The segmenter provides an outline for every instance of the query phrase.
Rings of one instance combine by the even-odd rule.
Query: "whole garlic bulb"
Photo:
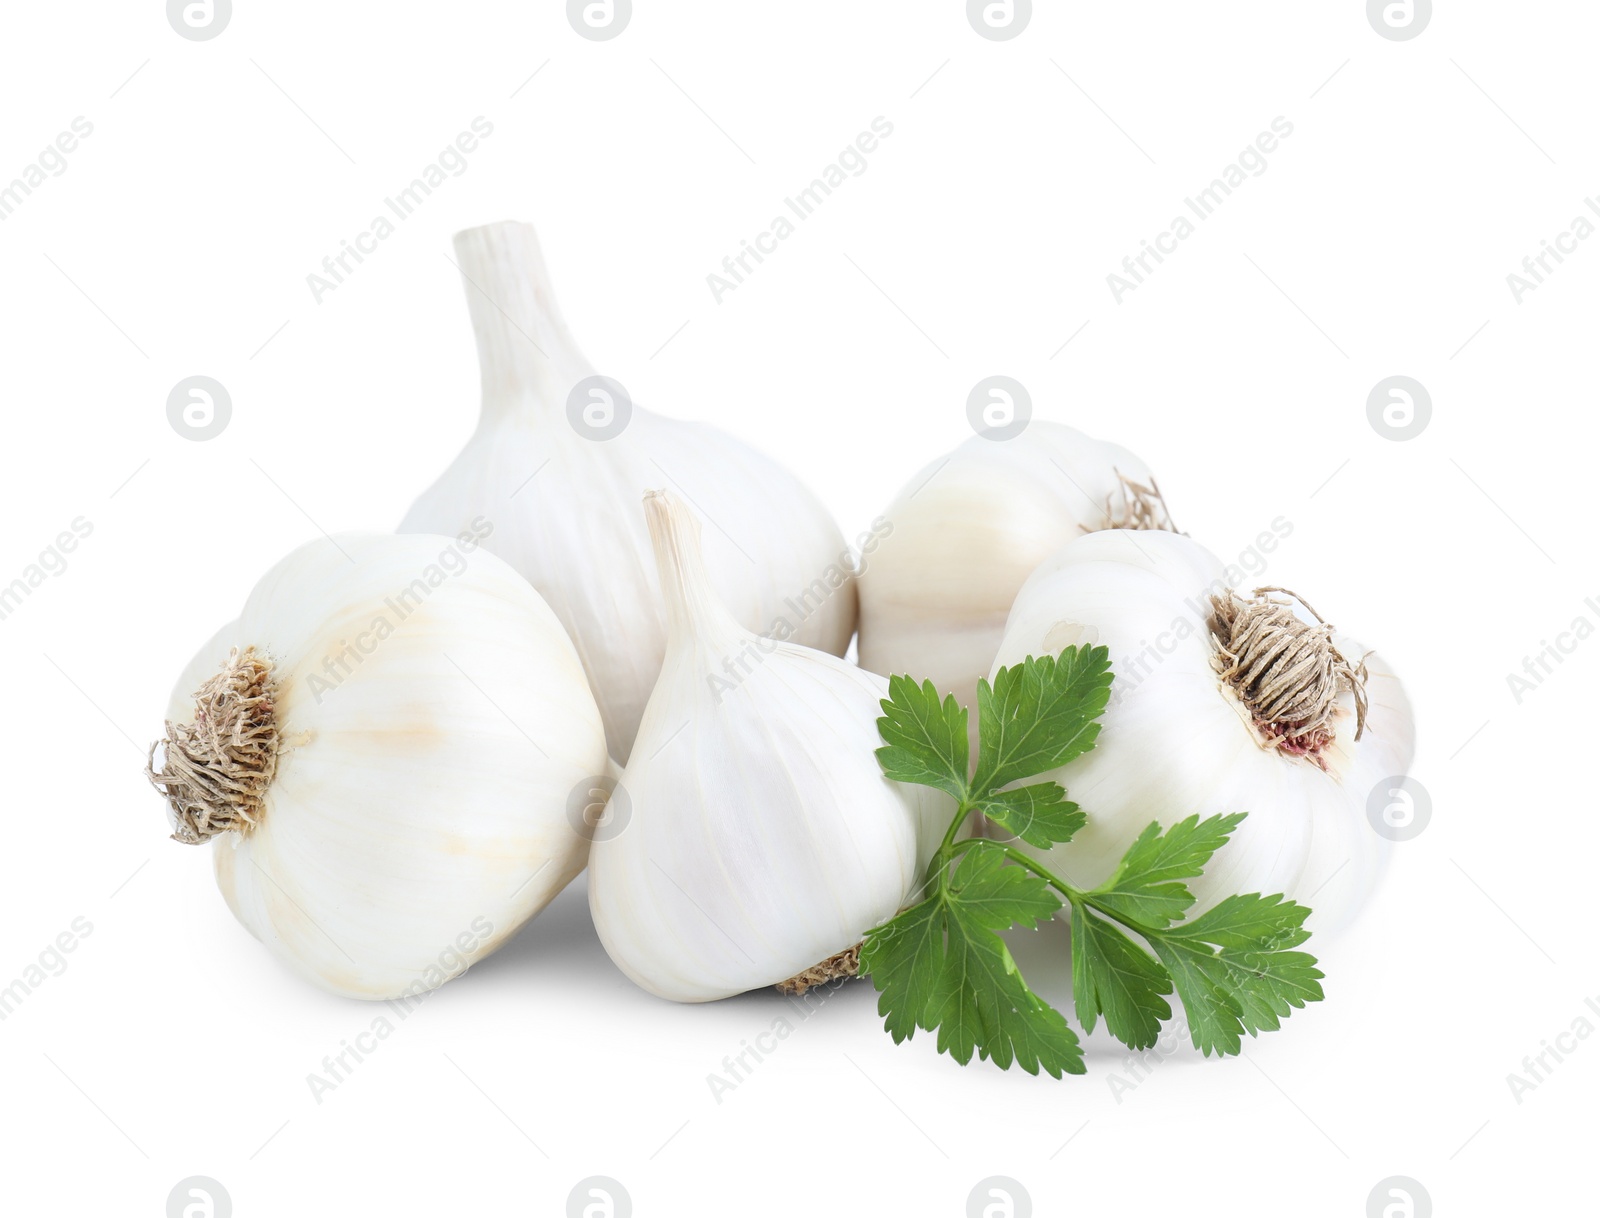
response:
[[[1304,602],[1275,588],[1244,597],[1228,586],[1221,562],[1193,540],[1177,534],[1107,531],[1076,539],[1039,566],[1015,600],[995,669],[1073,645],[1105,645],[1115,678],[1096,747],[1051,775],[1088,814],[1088,825],[1067,844],[1041,853],[1073,884],[1088,886],[1104,880],[1133,839],[1153,819],[1169,824],[1191,814],[1249,813],[1192,888],[1201,908],[1229,893],[1282,893],[1313,908],[1309,926],[1328,932],[1351,920],[1381,876],[1391,844],[1368,820],[1368,801],[1376,787],[1406,774],[1415,750],[1412,710],[1400,681],[1379,657],[1322,623]]]
[[[1087,532],[1120,527],[1173,528],[1150,469],[1127,449],[1091,438],[1067,426],[1034,419],[1017,435],[1003,440],[977,435],[917,472],[884,513],[892,528],[864,566],[858,579],[861,607],[858,652],[862,666],[884,675],[906,674],[932,680],[941,694],[951,693],[966,707],[976,708],[976,682],[989,674],[1016,594],[1037,565],[1067,542]]]
[[[751,634],[733,619],[712,589],[701,561],[699,527],[682,503],[659,491],[645,499],[667,613],[668,645],[662,672],[645,711],[632,758],[613,794],[608,826],[596,835],[590,861],[589,895],[594,922],[611,959],[636,983],[660,997],[703,1002],[795,979],[796,989],[855,972],[856,951],[866,931],[896,913],[912,894],[954,803],[938,792],[885,780],[875,756],[885,680],[820,651]]]
[[[149,775],[167,797],[177,841],[211,841],[217,882],[233,914],[280,960],[309,981],[338,994],[372,1000],[424,993],[497,948],[583,869],[589,841],[568,818],[568,795],[585,779],[604,773],[607,761],[599,713],[567,633],[538,595],[502,560],[475,548],[485,523],[460,538],[350,534],[300,547],[268,571],[249,596],[239,618],[221,629],[189,663],[172,696],[161,771]]]
[[[708,522],[704,559],[712,585],[737,620],[754,631],[771,631],[779,621],[797,642],[842,656],[856,627],[856,596],[851,559],[839,529],[817,499],[786,469],[712,426],[663,418],[631,404],[616,383],[598,376],[580,353],[561,316],[532,226],[502,223],[463,231],[454,238],[482,366],[482,411],[477,430],[456,460],[405,516],[399,531],[455,533],[480,514],[497,525],[488,547],[509,561],[545,598],[572,636],[599,703],[612,756],[625,762],[664,653],[665,629],[646,530],[637,505],[646,488],[669,484]]]

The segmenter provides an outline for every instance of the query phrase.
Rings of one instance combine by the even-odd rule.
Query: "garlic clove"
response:
[[[735,618],[750,630],[769,631],[780,621],[797,642],[841,655],[856,629],[856,591],[847,544],[821,503],[785,468],[715,428],[668,419],[634,405],[614,382],[599,382],[561,317],[534,230],[527,224],[504,223],[466,230],[455,238],[482,369],[482,411],[477,430],[454,462],[407,514],[400,531],[456,533],[478,515],[494,522],[486,547],[508,560],[546,599],[574,640],[604,717],[611,754],[625,762],[665,650],[665,632],[649,538],[637,506],[645,488],[670,483],[706,520],[705,563],[712,584]]]
[[[1021,433],[1005,441],[975,436],[915,474],[884,513],[893,528],[864,565],[860,578],[861,620],[858,648],[862,666],[884,675],[912,674],[974,708],[977,681],[990,673],[1014,598],[1035,568],[1054,551],[1084,533],[1132,524],[1172,528],[1150,469],[1131,452],[1058,424],[1033,419]],[[969,723],[976,742],[976,717]]]
[[[637,745],[612,802],[627,804],[615,834],[597,836],[591,857],[590,904],[599,936],[619,968],[651,993],[679,1001],[705,1001],[787,981],[831,960],[829,972],[854,971],[848,955],[869,929],[894,915],[909,898],[954,807],[947,795],[885,780],[876,760],[877,725],[888,682],[823,652],[750,633],[722,605],[703,569],[699,523],[673,495],[660,491],[646,496],[646,511],[657,554],[668,633],[665,661],[641,722]]]
[[[173,697],[160,784],[170,799],[213,807],[218,816],[197,833],[191,820],[179,830],[190,837],[210,837],[218,885],[235,916],[287,966],[321,987],[346,996],[377,999],[424,993],[497,948],[583,869],[589,843],[569,819],[569,793],[607,765],[602,723],[571,642],[551,611],[511,567],[461,538],[348,534],[302,547],[273,567],[253,590],[239,619],[220,630],[186,668]],[[185,752],[207,790],[177,780],[184,767],[174,745],[196,721],[196,689],[249,663],[263,665],[275,742],[269,783],[257,808],[233,808],[213,780],[239,769],[201,739]],[[229,711],[207,700],[212,720]]]
[[[1192,887],[1202,908],[1228,894],[1242,892],[1282,893],[1313,907],[1309,925],[1326,934],[1352,919],[1381,876],[1391,846],[1368,822],[1368,798],[1380,779],[1405,774],[1415,748],[1410,706],[1398,679],[1379,657],[1367,653],[1365,682],[1340,680],[1328,689],[1326,731],[1308,748],[1303,738],[1275,742],[1234,683],[1219,671],[1220,642],[1212,630],[1212,597],[1232,595],[1223,565],[1199,544],[1176,533],[1119,531],[1092,533],[1066,545],[1040,566],[1017,596],[995,664],[996,669],[1051,650],[1045,643],[1067,631],[1092,631],[1110,653],[1115,681],[1095,749],[1051,774],[1088,813],[1088,825],[1069,843],[1045,854],[1071,883],[1087,886],[1103,881],[1138,833],[1153,819],[1169,824],[1185,816],[1247,811],[1248,817]],[[1320,631],[1310,612],[1292,603],[1286,607],[1305,630],[1304,647],[1330,648],[1355,664],[1365,653],[1348,637]],[[1251,654],[1252,667],[1268,675],[1288,671],[1259,649]],[[1359,684],[1367,700],[1364,715],[1356,695]]]

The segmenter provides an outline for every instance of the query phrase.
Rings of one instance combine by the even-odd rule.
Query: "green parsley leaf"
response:
[[[1100,731],[1096,721],[1107,705],[1112,678],[1107,647],[1067,649],[1058,657],[1028,657],[1023,664],[999,670],[993,684],[980,680],[977,691],[980,735],[978,767],[971,788],[981,794],[1059,767],[1090,749]]]
[[[1194,920],[1147,937],[1173,979],[1189,1020],[1192,1041],[1204,1053],[1234,1054],[1240,1050],[1242,1033],[1277,1030],[1292,1011],[1324,997],[1320,982],[1323,976],[1311,954],[1290,950],[1310,937],[1302,926],[1310,910],[1279,895],[1246,894],[1227,898]]]
[[[1003,828],[1010,835],[1039,848],[1069,841],[1086,823],[1086,816],[1077,805],[1065,799],[1065,789],[1052,781],[994,793],[974,804],[975,809]]]
[[[879,703],[886,714],[878,720],[878,728],[885,745],[875,751],[885,775],[892,780],[920,784],[943,790],[962,801],[967,797],[969,747],[967,731],[968,712],[949,694],[941,701],[931,680],[919,685],[908,676],[890,677],[890,698]]]
[[[1191,892],[1181,881],[1198,877],[1214,852],[1222,846],[1245,816],[1241,813],[1208,817],[1203,821],[1193,814],[1164,830],[1152,821],[1129,848],[1110,878],[1088,894],[1092,905],[1120,921],[1137,924],[1139,928],[1161,929],[1182,918],[1195,901]]]
[[[1196,939],[1226,948],[1276,950],[1298,946],[1310,937],[1303,924],[1310,910],[1279,895],[1244,894],[1228,897],[1198,917],[1171,929],[1170,936]]]
[[[1071,942],[1074,1000],[1077,1018],[1086,1031],[1093,1031],[1100,1013],[1105,1015],[1108,1030],[1119,1040],[1138,1051],[1156,1044],[1162,1024],[1173,1012],[1165,997],[1172,992],[1172,981],[1161,964],[1114,925],[1102,919],[1084,905],[1074,901],[1071,913]]]
[[[995,843],[977,842],[967,848],[950,878],[929,899],[868,934],[860,963],[880,991],[879,1010],[896,1042],[912,1037],[916,1028],[937,1032],[937,1048],[966,1065],[975,1053],[1005,1069],[1014,1061],[1032,1075],[1043,1069],[1052,1076],[1086,1072],[1081,1046],[1062,1015],[1028,988],[998,931],[1015,924],[1031,927],[1051,916],[1061,905],[1044,880],[1008,863],[1004,849]]]

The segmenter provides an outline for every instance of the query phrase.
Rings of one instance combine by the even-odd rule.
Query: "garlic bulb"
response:
[[[161,771],[149,775],[167,797],[177,841],[210,841],[218,886],[237,919],[295,972],[337,995],[376,999],[424,993],[495,949],[583,869],[589,841],[568,813],[570,793],[607,765],[601,721],[574,648],[552,611],[508,564],[477,548],[487,521],[458,538],[349,534],[303,546],[271,568],[251,593],[239,618],[218,632],[187,667],[172,697]]]
[[[1368,822],[1368,797],[1408,770],[1414,750],[1413,713],[1400,681],[1379,657],[1325,625],[1304,602],[1275,588],[1244,597],[1228,586],[1221,562],[1193,540],[1177,534],[1107,531],[1073,540],[1040,566],[1017,596],[994,667],[1084,644],[1108,646],[1115,677],[1096,747],[1051,775],[1088,814],[1088,825],[1067,844],[1042,853],[1071,883],[1088,886],[1103,880],[1138,833],[1153,819],[1168,825],[1191,814],[1247,812],[1246,819],[1192,887],[1201,908],[1231,892],[1281,893],[1312,907],[1311,927],[1332,931],[1352,918],[1381,875],[1391,843]]]
[[[917,885],[938,833],[955,813],[949,796],[885,780],[874,755],[886,681],[825,653],[750,633],[732,618],[712,588],[702,563],[698,523],[678,500],[661,491],[645,497],[666,609],[668,640],[664,665],[643,717],[632,758],[613,796],[609,828],[594,838],[588,891],[594,922],[610,956],[629,977],[653,994],[679,1001],[705,1001],[792,980],[795,990],[855,971],[855,953],[866,931],[897,913]]]
[[[455,239],[482,368],[482,414],[476,431],[461,454],[406,515],[400,531],[456,533],[480,513],[496,523],[489,548],[506,559],[545,597],[577,645],[604,719],[611,754],[625,762],[664,653],[665,630],[639,498],[646,488],[669,483],[708,524],[704,558],[712,585],[739,623],[759,632],[781,628],[798,643],[843,655],[856,626],[856,594],[847,544],[824,508],[798,480],[776,463],[713,427],[667,419],[634,406],[615,382],[599,377],[579,352],[560,315],[533,228],[527,224],[503,223],[461,232]]]
[[[1020,433],[1003,441],[976,435],[911,478],[884,514],[893,527],[864,566],[858,580],[861,605],[859,655],[862,666],[884,675],[907,674],[932,680],[941,694],[952,693],[965,707],[976,708],[976,682],[989,674],[1016,594],[1035,567],[1061,546],[1086,532],[1120,527],[1169,529],[1173,527],[1154,479],[1144,463],[1127,450],[1058,424],[1032,419]]]

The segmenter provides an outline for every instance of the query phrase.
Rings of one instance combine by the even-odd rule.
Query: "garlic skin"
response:
[[[511,563],[546,599],[574,640],[605,720],[611,755],[625,763],[664,653],[666,635],[650,544],[638,503],[646,488],[670,484],[706,521],[705,562],[713,586],[737,621],[765,633],[783,619],[797,642],[842,656],[854,634],[857,612],[851,559],[841,533],[821,503],[784,467],[713,427],[665,418],[630,404],[610,405],[580,389],[576,406],[568,398],[595,370],[578,350],[561,316],[533,227],[509,222],[466,230],[455,237],[456,258],[463,274],[482,369],[482,411],[476,432],[440,479],[420,497],[400,525],[400,532],[456,533],[479,514],[496,522],[488,547]]]
[[[661,675],[645,709],[634,754],[611,801],[618,811],[613,830],[596,836],[590,860],[589,895],[594,923],[611,958],[637,984],[660,997],[687,1002],[707,1001],[782,982],[858,945],[868,929],[892,917],[912,897],[940,833],[954,815],[954,801],[937,791],[886,780],[875,757],[880,700],[888,696],[887,681],[820,651],[753,635],[731,617],[710,586],[700,560],[698,522],[676,498],[659,492],[645,498],[667,608],[668,644]]]
[[[1015,596],[1038,564],[1063,545],[1085,533],[1136,523],[1171,528],[1148,467],[1127,449],[1093,439],[1064,425],[1034,419],[1018,435],[1002,441],[976,435],[916,473],[884,512],[893,529],[867,561],[858,579],[861,607],[858,653],[862,666],[883,675],[907,674],[932,681],[941,694],[953,694],[962,705],[975,709],[977,680],[989,675]]]
[[[247,647],[271,664],[278,745],[275,767],[254,827],[220,833],[211,848],[218,886],[236,918],[292,971],[334,994],[371,1000],[424,993],[494,950],[584,868],[589,843],[568,818],[569,795],[584,778],[606,772],[603,728],[575,650],[555,615],[508,565],[464,538],[347,534],[305,545],[278,563],[256,585],[237,620],[223,627],[190,662],[174,690],[168,716],[174,725],[194,722],[196,690]]]
[[[1066,545],[1037,569],[1016,598],[994,670],[1074,645],[1105,645],[1115,674],[1111,697],[1094,749],[1050,774],[1088,814],[1088,824],[1069,843],[1036,853],[1076,886],[1104,881],[1138,833],[1154,819],[1167,826],[1191,814],[1246,812],[1248,816],[1198,880],[1188,881],[1199,910],[1232,893],[1280,893],[1312,907],[1307,926],[1325,934],[1349,924],[1381,877],[1392,846],[1368,821],[1368,797],[1382,781],[1406,774],[1415,752],[1412,709],[1400,681],[1378,656],[1336,632],[1331,644],[1354,666],[1365,656],[1367,704],[1359,741],[1356,692],[1340,686],[1325,745],[1303,756],[1268,743],[1235,685],[1218,672],[1218,642],[1210,629],[1211,596],[1228,591],[1222,563],[1196,542],[1175,533],[1110,531],[1085,536]],[[1309,624],[1317,619],[1296,605],[1294,617]]]

